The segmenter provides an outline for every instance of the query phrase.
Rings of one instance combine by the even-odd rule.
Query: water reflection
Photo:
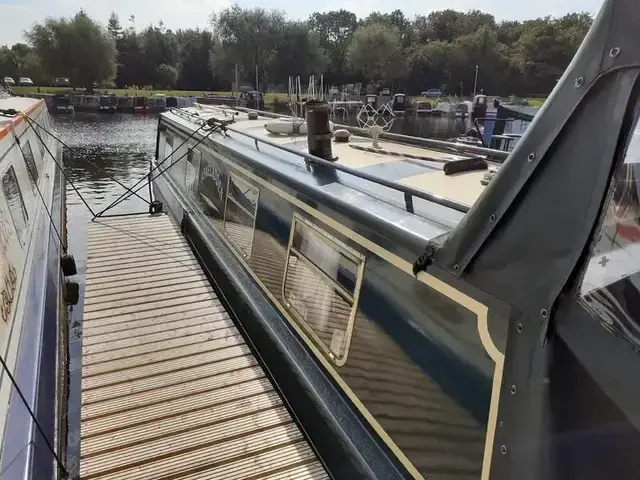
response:
[[[70,147],[64,150],[65,171],[71,181],[91,208],[97,213],[119,197],[125,190],[108,177],[112,176],[125,185],[131,186],[148,172],[150,159],[155,151],[157,117],[120,114],[111,115],[78,113],[74,117],[60,116],[54,119],[54,132]],[[75,257],[78,270],[77,281],[81,284],[79,304],[71,311],[70,319],[69,366],[70,377],[68,423],[68,457],[67,462],[71,478],[78,478],[80,453],[81,355],[82,317],[86,268],[86,242],[87,228],[92,216],[76,191],[67,183],[67,196],[66,201],[69,250]],[[114,212],[141,211],[147,207],[140,199],[133,197],[115,208]],[[144,190],[139,193],[145,197],[148,193]],[[100,167],[103,171],[92,165],[89,161]]]

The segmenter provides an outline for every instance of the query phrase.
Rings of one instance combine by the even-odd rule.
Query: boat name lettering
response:
[[[211,164],[208,164],[203,167],[202,174],[202,180],[207,177],[212,178],[216,186],[217,191],[218,195],[218,198],[222,199],[223,195],[223,184],[221,178],[220,173],[216,166]]]

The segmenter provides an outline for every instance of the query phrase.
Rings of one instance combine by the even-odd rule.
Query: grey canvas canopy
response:
[[[580,49],[530,127],[478,201],[449,235],[431,242],[426,249],[426,271],[454,284],[465,285],[501,312],[493,315],[494,325],[498,318],[506,318],[505,364],[491,478],[510,479],[637,478],[640,465],[637,453],[640,449],[640,356],[640,277],[634,265],[640,265],[640,239],[635,152],[638,148],[638,106],[640,99],[640,4],[637,0],[609,0],[604,3]]]

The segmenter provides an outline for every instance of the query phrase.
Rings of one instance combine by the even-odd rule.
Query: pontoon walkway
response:
[[[81,479],[259,479],[320,479],[328,476],[238,330],[218,299],[179,229],[167,215],[118,217],[96,221],[89,226],[82,364]]]

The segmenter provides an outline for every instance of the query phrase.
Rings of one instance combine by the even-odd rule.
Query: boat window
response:
[[[223,224],[223,228],[225,233],[233,244],[245,258],[249,258],[251,254],[253,241],[256,213],[258,205],[259,190],[245,181],[231,174],[228,179],[226,201]]]
[[[38,126],[36,127],[35,127],[38,133],[39,138],[37,138],[37,143],[38,143],[41,156],[45,155],[45,143],[47,140],[46,134],[42,127]]]
[[[171,156],[173,152],[173,137],[170,133],[166,133],[165,138],[165,146],[164,157],[159,161],[165,161],[160,168],[165,170],[172,161],[173,161],[173,157]]]
[[[11,165],[4,174],[2,178],[2,187],[4,196],[7,202],[14,225],[15,226],[18,238],[21,244],[23,243],[28,221],[28,215],[20,189],[14,168]]]
[[[580,301],[605,327],[630,341],[636,348],[640,348],[640,129],[638,122],[640,107],[636,111],[636,121],[629,139],[622,163],[615,173],[612,181],[610,197],[604,210],[604,218],[590,257],[579,291]]]
[[[199,150],[189,149],[187,156],[187,161],[185,165],[185,186],[187,191],[195,198],[197,198],[198,192],[198,179],[202,154]]]
[[[200,169],[198,173],[197,199],[203,208],[205,215],[219,220],[223,220],[226,197],[225,190],[228,185],[228,178],[218,162],[210,153],[203,151],[200,157]]]
[[[325,352],[337,365],[342,365],[346,362],[357,305],[357,301],[364,263],[364,257],[352,250],[343,243],[316,226],[295,215],[293,223],[284,279],[283,294],[287,308],[293,313]]]
[[[19,148],[21,148],[26,165],[29,171],[28,173],[29,179],[33,189],[35,189],[39,176],[38,168],[37,168],[33,152],[31,145],[29,141],[23,141]]]

